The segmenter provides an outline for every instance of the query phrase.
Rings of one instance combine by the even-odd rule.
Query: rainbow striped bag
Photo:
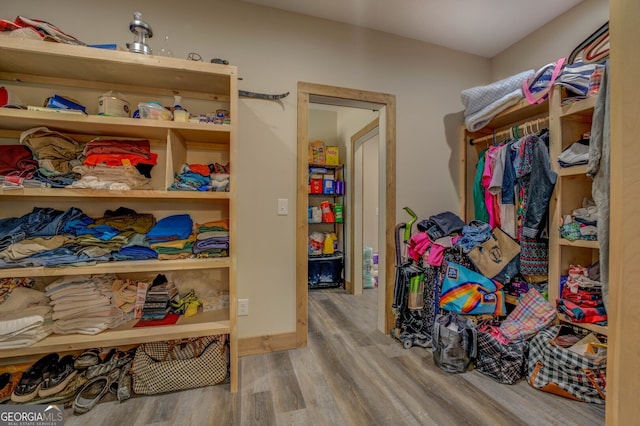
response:
[[[485,314],[490,314],[499,316],[506,315],[506,310],[503,287],[500,283],[453,262],[448,263],[445,275],[440,296],[440,307],[451,312],[474,315]]]

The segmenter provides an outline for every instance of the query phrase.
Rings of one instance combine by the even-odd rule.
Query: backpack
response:
[[[477,349],[477,331],[474,323],[469,319],[450,312],[451,313],[440,314],[436,316],[433,331],[433,357],[435,365],[444,371],[450,373],[461,373],[466,372],[469,366],[476,357]]]

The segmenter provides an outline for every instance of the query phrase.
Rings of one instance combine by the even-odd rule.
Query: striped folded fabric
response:
[[[591,76],[598,67],[602,67],[603,63],[592,63],[586,64],[581,60],[579,60],[574,63],[565,65],[564,69],[555,83],[556,84],[563,86],[576,95],[585,96],[589,93]]]

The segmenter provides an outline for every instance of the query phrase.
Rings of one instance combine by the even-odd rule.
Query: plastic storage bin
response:
[[[320,288],[339,287],[342,283],[343,257],[342,252],[337,252],[332,255],[314,256],[310,256],[308,259],[308,288]]]

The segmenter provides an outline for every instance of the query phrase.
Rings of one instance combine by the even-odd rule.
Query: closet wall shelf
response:
[[[51,85],[89,88],[136,92],[141,93],[145,91],[156,96],[172,96],[177,93],[190,98],[227,101],[237,93],[231,84],[237,77],[237,68],[234,66],[192,61],[186,67],[184,59],[135,54],[126,51],[108,50],[56,43],[47,42],[44,48],[42,40],[21,40],[5,37],[0,40],[0,48],[2,52],[2,70],[1,79],[26,82],[36,82]]]
[[[596,100],[597,96],[592,96],[585,99],[573,102],[573,103],[561,107],[560,117],[564,118],[568,116],[586,116],[590,120],[592,115]]]
[[[117,261],[98,263],[94,265],[59,268],[51,267],[30,267],[22,268],[0,269],[0,278],[29,276],[30,277],[40,277],[61,276],[89,274],[120,273],[126,270],[126,273],[147,272],[151,273],[181,270],[203,270],[225,268],[230,268],[230,258],[224,257],[219,258],[197,259],[163,260],[158,260],[154,259],[146,260],[124,261]]]
[[[230,334],[229,311],[224,309],[215,311],[202,312],[195,316],[187,318],[182,316],[176,324],[168,326],[140,327],[136,328],[132,327],[138,320],[132,320],[114,329],[104,331],[95,335],[83,336],[82,340],[78,339],[76,334],[64,335],[53,334],[38,342],[26,348],[14,349],[5,349],[0,352],[0,359],[13,357],[53,352],[61,352],[100,347],[122,346],[163,340],[182,339],[207,335]]]
[[[536,116],[544,116],[548,114],[548,102],[544,102],[540,104],[529,104],[526,99],[502,112],[492,119],[488,126],[492,129],[497,129],[513,125],[515,123],[532,120],[536,118]]]
[[[587,323],[576,323],[572,322],[565,317],[561,314],[558,314],[558,318],[560,322],[566,323],[581,328],[607,336],[608,330],[607,326],[600,325]]]
[[[586,177],[587,167],[589,166],[585,165],[578,165],[580,166],[575,166],[563,168],[558,168],[558,175],[563,177],[568,176],[577,176],[581,175]]]
[[[73,188],[17,188],[15,189],[0,189],[0,199],[4,199],[12,197],[35,197],[39,198],[43,197],[62,198],[97,198],[120,199],[132,199],[138,202],[142,201],[153,202],[163,200],[181,199],[196,200],[227,200],[231,197],[230,192],[177,191],[161,190],[108,190]]]
[[[184,123],[171,121],[140,119],[94,115],[72,115],[54,112],[45,112],[3,108],[5,109],[0,109],[0,125],[2,129],[21,131],[33,127],[34,123],[63,133],[68,132],[76,134],[83,133],[99,136],[111,136],[162,139],[166,139],[170,130],[184,139],[195,142],[220,143],[228,144],[231,125],[221,125],[209,123]]]
[[[572,241],[563,238],[559,238],[559,245],[563,246],[574,247],[581,247],[586,248],[599,249],[599,245],[598,241],[586,240],[580,240],[580,239]]]

